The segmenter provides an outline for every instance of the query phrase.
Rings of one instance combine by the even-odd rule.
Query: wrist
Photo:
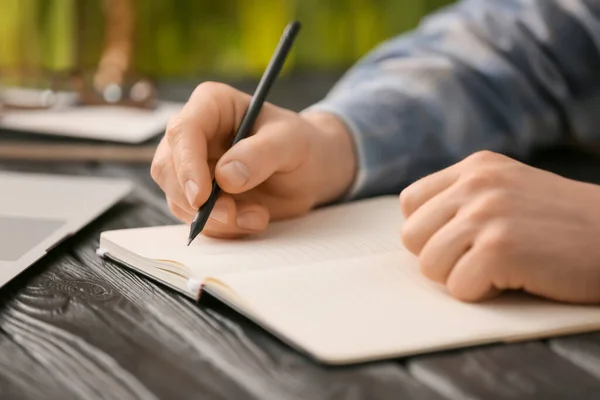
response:
[[[353,140],[345,123],[333,114],[322,112],[308,112],[300,116],[313,125],[315,134],[312,138],[311,153],[312,172],[314,185],[313,189],[316,193],[315,206],[323,205],[338,200],[348,193],[354,181],[357,168],[357,158]]]

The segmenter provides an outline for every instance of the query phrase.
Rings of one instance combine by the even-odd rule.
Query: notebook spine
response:
[[[192,278],[189,278],[187,282],[187,289],[196,296],[199,296],[200,292],[202,288],[203,284],[202,282],[196,279]]]
[[[107,250],[102,248],[98,248],[96,251],[96,253],[99,257],[104,258],[105,258],[106,254],[107,254]]]

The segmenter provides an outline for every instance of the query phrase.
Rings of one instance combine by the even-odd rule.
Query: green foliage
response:
[[[383,40],[415,27],[424,15],[452,0],[135,0],[136,20],[134,65],[137,71],[155,76],[185,76],[202,74],[219,75],[259,75],[268,61],[286,23],[293,18],[299,19],[304,25],[287,68],[332,70],[346,68]],[[58,70],[74,66],[79,58],[87,68],[93,68],[102,49],[104,25],[100,0],[0,0],[0,66],[42,66]],[[76,3],[81,9],[79,22],[83,28],[82,34],[77,33]]]

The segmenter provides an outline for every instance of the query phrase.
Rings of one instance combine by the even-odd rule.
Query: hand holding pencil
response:
[[[179,219],[190,224],[197,216],[209,214],[205,224],[201,224],[203,234],[214,237],[233,238],[262,232],[267,228],[269,221],[299,216],[317,206],[340,198],[350,187],[356,168],[356,159],[351,139],[344,124],[333,115],[322,113],[308,113],[300,114],[263,102],[287,52],[285,32],[277,52],[259,85],[254,97],[221,83],[207,82],[198,86],[178,116],[171,121],[154,157],[151,170],[152,177],[166,194],[170,209]],[[218,196],[213,195],[214,206],[210,212],[202,214],[198,211],[216,191]]]

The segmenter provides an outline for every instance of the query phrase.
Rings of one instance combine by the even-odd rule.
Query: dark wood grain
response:
[[[56,393],[61,398],[107,398],[130,399],[144,398],[269,399],[393,399],[442,399],[436,393],[409,375],[399,363],[387,362],[343,368],[328,368],[315,363],[284,345],[250,322],[218,303],[199,305],[156,283],[112,263],[100,259],[95,253],[100,232],[109,229],[168,224],[176,221],[167,213],[164,199],[146,179],[147,168],[127,169],[97,165],[88,165],[70,169],[68,173],[127,177],[138,184],[135,192],[73,238],[60,245],[48,256],[0,292],[5,304],[0,311],[0,324],[8,354],[15,353],[28,360],[27,376],[17,368],[9,374],[0,372],[4,392],[24,398],[47,398],[42,393]],[[43,167],[30,164],[12,164],[13,169],[36,171]],[[0,365],[10,365],[10,361],[1,354]],[[35,383],[36,390],[25,387]]]
[[[9,399],[409,399],[600,399],[600,333],[518,344],[478,347],[396,361],[388,361],[350,367],[330,368],[315,363],[286,346],[252,323],[216,301],[210,299],[199,305],[148,279],[97,257],[95,251],[101,230],[174,223],[162,194],[150,178],[148,165],[125,165],[89,163],[58,163],[0,162],[0,169],[80,175],[126,177],[137,185],[134,193],[0,291],[0,399]],[[340,74],[318,76],[298,76],[282,79],[268,100],[297,112],[323,97]],[[527,162],[571,178],[600,183],[600,158],[565,148],[539,152]],[[196,85],[188,82],[160,86],[162,98],[184,102]],[[256,82],[230,82],[242,91],[253,92]]]
[[[149,179],[147,166],[130,167],[89,164],[64,168],[61,173],[127,177],[137,184],[136,192],[112,209],[0,292],[4,304],[0,311],[0,344],[4,350],[0,356],[0,379],[3,398],[47,398],[46,393],[61,398],[187,398],[312,399],[379,398],[433,399],[452,398],[502,399],[509,398],[547,399],[600,395],[599,381],[580,367],[582,357],[564,357],[556,344],[554,352],[540,342],[524,345],[469,349],[454,353],[415,358],[410,361],[408,371],[399,363],[385,362],[342,368],[324,368],[292,350],[253,324],[217,302],[198,305],[164,287],[119,266],[99,259],[95,253],[101,230],[174,223],[161,194]],[[3,166],[15,170],[42,171],[44,165],[22,163]],[[598,362],[600,355],[594,352],[583,364]],[[598,342],[591,336],[579,354]]]
[[[529,343],[480,347],[466,351],[452,352],[445,354],[419,357],[409,362],[409,369],[413,375],[450,398],[455,399],[480,399],[491,400],[522,399],[600,399],[600,381],[595,377],[555,354],[541,342],[527,342]]]
[[[2,372],[0,375],[0,398],[5,399],[28,398],[61,398],[66,400],[76,398],[72,394],[68,387],[36,360],[35,356],[31,354],[30,350],[23,347],[4,332],[0,332],[0,369]]]
[[[600,379],[600,332],[572,336],[564,338],[555,339],[550,341],[550,348],[563,357],[569,360],[583,369]]]

